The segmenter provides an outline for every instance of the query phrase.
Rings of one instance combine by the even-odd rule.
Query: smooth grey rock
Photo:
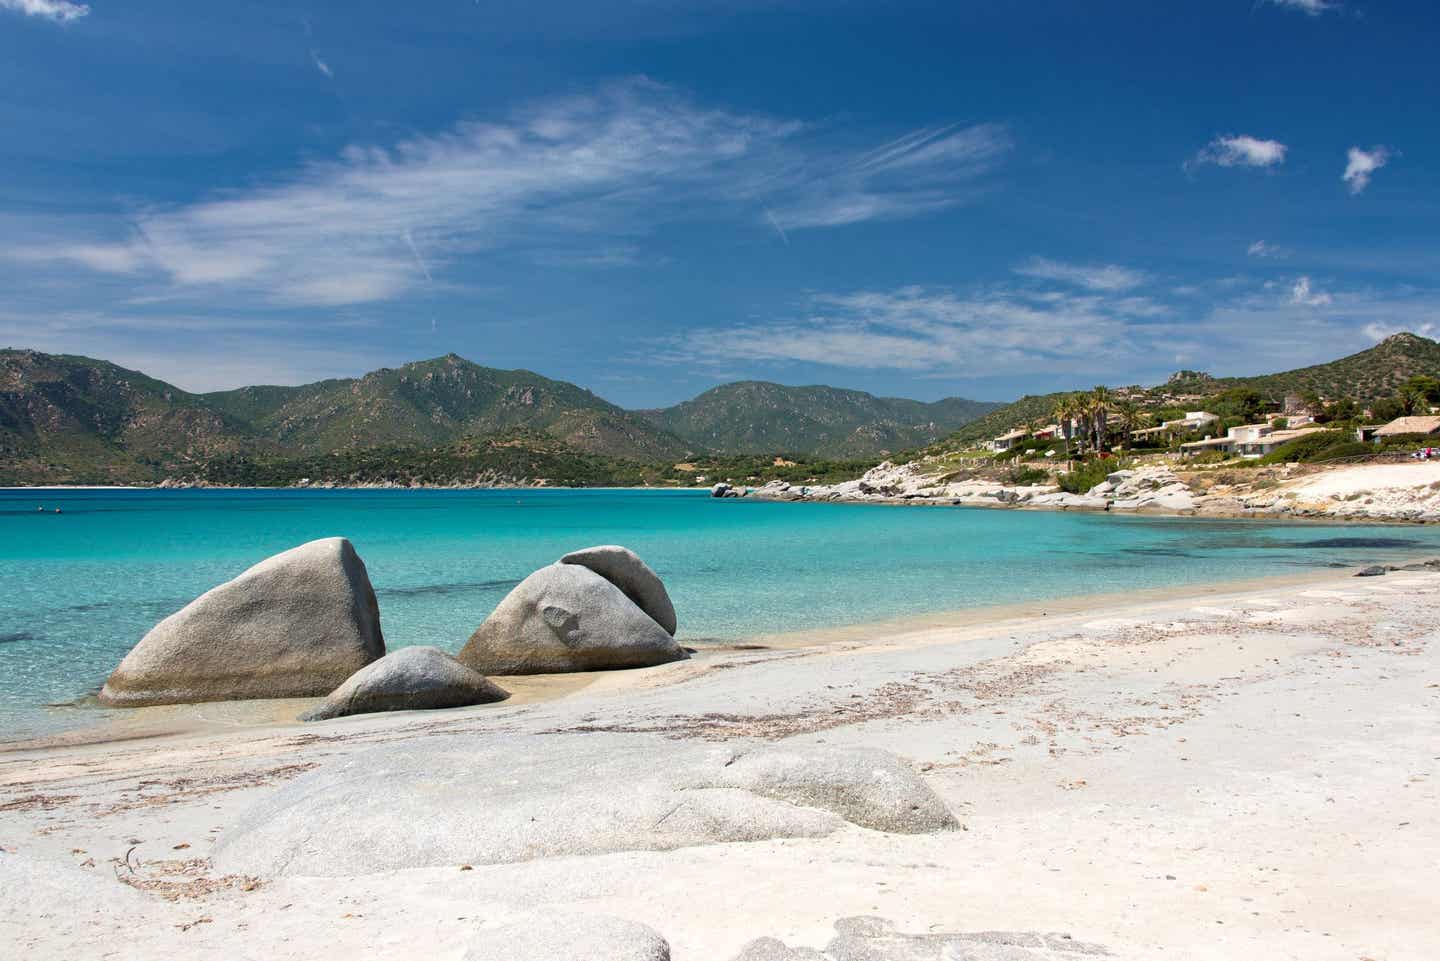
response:
[[[671,961],[669,943],[659,933],[642,924],[610,916],[586,915],[547,915],[484,930],[471,940],[465,957],[466,961],[611,961]]]
[[[90,914],[116,916],[142,911],[146,907],[144,897],[135,889],[117,880],[108,865],[97,869],[84,869],[73,864],[39,859],[0,850],[0,890],[5,892],[5,921],[21,917],[40,919],[50,917],[63,918],[70,922]]]
[[[711,489],[711,496],[717,498],[728,496],[732,489],[731,485],[727,483],[721,482],[713,485]]]
[[[604,545],[571,552],[561,557],[561,563],[584,566],[610,581],[672,636],[677,632],[677,618],[673,604],[661,579],[635,552],[619,545]]]
[[[1114,957],[1101,945],[1076,941],[1068,935],[1052,933],[996,931],[913,934],[898,933],[891,921],[872,917],[851,917],[835,922],[836,936],[821,952],[806,948],[790,948],[774,938],[762,938],[748,944],[733,961],[1062,961],[1075,961],[1087,957]]]
[[[1359,570],[1355,576],[1360,577],[1382,576],[1388,573],[1388,567],[1377,565],[1372,565]]]
[[[583,565],[555,563],[537,571],[518,584],[471,637],[457,657],[464,664],[485,675],[557,673],[647,667],[689,657],[669,633],[608,580]]]
[[[266,559],[230,581],[211,590],[156,625],[123,659],[100,691],[99,701],[113,707],[266,698],[325,696],[361,668],[385,654],[378,605],[364,564],[347,539],[337,537],[313,541]]]
[[[404,710],[442,709],[503,701],[510,694],[436,647],[418,646],[394,651],[358,671],[327,697],[325,703],[301,716],[303,721],[315,721],[357,714]]]
[[[505,863],[632,850],[662,851],[702,844],[828,835],[853,823],[878,831],[924,833],[956,828],[956,820],[921,778],[899,759],[885,752],[824,747],[718,746],[646,736],[592,733],[540,735],[453,743],[418,743],[377,748],[300,776],[259,802],[229,827],[213,853],[221,872],[258,875],[349,876],[428,866]]]

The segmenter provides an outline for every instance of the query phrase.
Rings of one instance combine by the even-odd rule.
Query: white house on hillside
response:
[[[1251,459],[1265,456],[1284,444],[1303,436],[1323,430],[1319,427],[1277,430],[1269,423],[1244,425],[1230,428],[1225,436],[1182,444],[1182,455],[1191,456],[1214,450]]]

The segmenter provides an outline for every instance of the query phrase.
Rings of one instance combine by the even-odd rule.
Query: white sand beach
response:
[[[0,750],[0,872],[5,890],[0,955],[19,958],[458,958],[486,956],[485,937],[512,920],[542,931],[567,914],[618,916],[654,928],[682,961],[729,961],[759,937],[822,950],[841,928],[877,932],[890,957],[1264,959],[1407,961],[1440,956],[1434,893],[1440,886],[1440,643],[1440,573],[1402,572],[1362,579],[1340,572],[1296,582],[1018,610],[805,639],[804,645],[710,652],[654,669],[607,673],[482,708],[350,718],[310,725],[215,723],[190,733]],[[489,772],[519,793],[544,774],[529,759],[594,754],[632,743],[662,766],[676,752],[760,744],[882,749],[896,753],[953,812],[960,829],[902,835],[849,824],[823,835],[466,864],[448,863],[355,874],[225,874],[244,812],[309,774],[375,749],[511,757],[511,767]],[[325,823],[315,837],[346,844],[347,823]],[[1010,932],[1004,939],[944,940],[980,932]],[[861,957],[837,952],[772,957]],[[486,808],[461,813],[483,825]]]

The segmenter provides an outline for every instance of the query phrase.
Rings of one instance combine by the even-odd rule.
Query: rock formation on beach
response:
[[[563,961],[567,959],[590,961],[671,961],[670,946],[663,936],[647,926],[611,916],[571,914],[547,915],[483,930],[469,943],[465,961]]]
[[[661,851],[722,842],[825,836],[852,825],[889,833],[918,834],[955,829],[957,820],[921,778],[895,756],[877,749],[815,746],[674,744],[651,736],[592,733],[397,745],[372,750],[301,776],[263,800],[228,829],[215,852],[217,866],[227,872],[265,877],[357,875],[435,865],[512,863],[545,858],[640,850]]]
[[[561,557],[561,563],[585,566],[617,586],[621,591],[671,635],[675,634],[678,626],[675,609],[661,579],[636,553],[622,546],[604,545],[571,552]]]
[[[300,720],[315,721],[357,714],[404,710],[441,709],[496,702],[508,697],[509,693],[436,647],[418,646],[394,651],[358,671],[327,697],[324,703],[303,715]]]
[[[266,559],[230,581],[211,590],[156,625],[123,659],[100,691],[100,702],[115,707],[246,699],[324,696],[385,652],[378,604],[364,564],[348,540],[337,537],[313,541]]]
[[[554,563],[530,575],[507,595],[461,650],[458,660],[485,675],[537,674],[647,667],[685,658],[689,656],[662,624],[626,594],[626,586],[674,627],[673,608],[658,579],[633,553],[608,546],[566,556],[583,560]]]

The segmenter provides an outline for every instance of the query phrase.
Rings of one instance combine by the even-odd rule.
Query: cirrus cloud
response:
[[[333,160],[313,163],[282,180],[185,204],[141,209],[130,218],[123,235],[106,244],[92,239],[22,244],[0,254],[33,263],[71,264],[202,297],[217,287],[270,304],[330,306],[391,299],[439,280],[448,264],[483,250],[564,248],[572,254],[587,237],[602,249],[615,249],[668,222],[736,220],[788,236],[796,231],[910,217],[962,203],[1013,147],[1000,126],[926,128],[869,151],[835,146],[836,132],[790,120],[704,107],[672,88],[639,78],[605,86],[591,94],[529,104],[502,122],[466,121],[443,133],[413,137],[391,147],[351,146]]]
[[[72,22],[88,15],[91,11],[88,5],[67,0],[0,0],[0,9],[7,9],[23,14],[62,23]]]

